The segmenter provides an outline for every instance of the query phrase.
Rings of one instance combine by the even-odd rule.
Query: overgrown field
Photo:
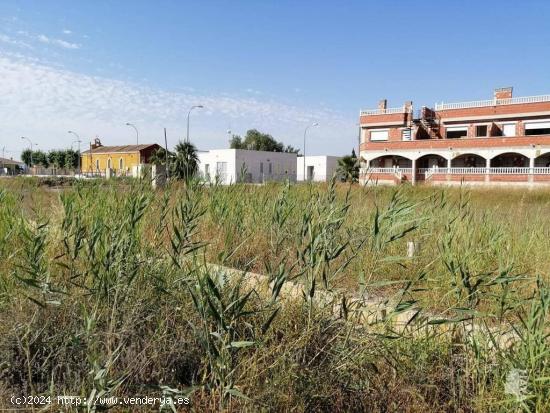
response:
[[[24,178],[0,180],[0,407],[11,408],[11,395],[78,395],[92,400],[114,396],[189,396],[192,405],[177,410],[208,411],[423,411],[550,411],[550,190],[362,187],[343,185],[236,185],[228,187],[177,184],[155,192],[144,181],[81,182],[54,188]],[[83,410],[98,411],[106,406],[91,403]],[[265,279],[245,276],[246,272],[265,274]],[[417,247],[413,255],[407,256],[410,241]],[[156,404],[147,410],[173,409]],[[111,410],[132,411],[136,408],[116,407]],[[243,270],[242,275],[223,267]]]

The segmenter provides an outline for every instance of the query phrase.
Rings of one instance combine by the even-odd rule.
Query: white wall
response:
[[[308,174],[307,169],[309,167],[313,167],[313,181],[321,182],[330,180],[338,167],[338,161],[342,157],[332,156],[327,156],[324,155],[320,156],[305,156],[306,171],[306,175]],[[297,181],[304,181],[304,157],[297,157]]]
[[[221,184],[230,184],[235,182],[237,177],[236,172],[235,157],[236,159],[236,150],[232,149],[218,149],[220,150],[200,151],[198,152],[199,164],[199,171],[202,176],[206,178],[206,168],[209,167],[209,172],[210,180],[214,181],[217,175]],[[224,161],[226,164],[225,174],[217,174],[217,169]]]
[[[198,153],[199,161],[199,172],[204,176],[206,172],[206,166],[208,163],[210,170],[210,177],[212,181],[216,178],[216,165],[220,162],[227,162],[227,170],[225,176],[220,176],[220,183],[225,184],[229,184],[234,183],[242,179],[247,182],[256,183],[275,180],[280,181],[289,180],[293,182],[296,181],[296,154],[275,152],[242,150],[228,149],[222,149],[218,150],[212,150]],[[243,171],[245,175],[241,177]]]
[[[246,180],[250,182],[261,182],[271,180],[280,181],[289,180],[295,183],[296,179],[296,153],[290,153],[241,150],[236,150],[236,161],[237,173],[240,175],[241,168],[246,168]]]

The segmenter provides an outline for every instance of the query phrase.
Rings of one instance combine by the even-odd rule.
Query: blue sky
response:
[[[191,139],[200,149],[227,147],[227,128],[240,135],[250,128],[260,129],[291,145],[300,147],[304,127],[315,121],[321,125],[309,132],[309,146],[314,154],[347,154],[356,142],[358,110],[375,106],[379,98],[388,98],[390,106],[398,106],[410,98],[418,106],[443,102],[491,98],[493,87],[514,86],[515,95],[550,94],[550,1],[441,1],[437,2],[367,1],[49,1],[3,0],[0,4],[0,148],[6,146],[7,155],[17,157],[26,144],[18,137],[27,135],[43,149],[69,147],[72,141],[66,130],[73,129],[87,142],[97,135],[106,145],[133,142],[134,132],[124,124],[129,121],[138,125],[142,142],[161,141],[163,127],[167,127],[170,147],[184,136],[187,107],[204,103],[205,109],[192,114]]]

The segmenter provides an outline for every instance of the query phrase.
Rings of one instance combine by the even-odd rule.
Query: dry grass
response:
[[[59,188],[40,185],[34,180],[15,179],[0,181],[0,404],[9,407],[10,394],[147,395],[177,394],[190,395],[194,411],[547,411],[550,407],[548,321],[549,306],[550,190],[452,189],[421,187],[383,188],[340,185],[284,185],[213,187],[175,185],[155,193],[143,182],[80,183]],[[207,266],[208,262],[266,274],[275,283],[267,295],[234,277],[230,279]],[[392,303],[384,320],[357,323],[357,315],[365,310],[364,295],[388,297]],[[520,398],[504,392],[505,383],[512,368],[524,372],[527,379]],[[303,284],[304,296],[281,300],[279,287],[291,281]],[[503,347],[495,337],[514,328],[519,338],[512,347]],[[392,319],[417,313],[406,328],[396,331]],[[408,240],[421,243],[417,256],[405,258]],[[320,290],[330,290],[335,301],[327,304]]]

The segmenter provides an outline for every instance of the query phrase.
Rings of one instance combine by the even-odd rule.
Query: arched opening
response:
[[[119,170],[122,171],[124,166],[123,158],[120,158],[119,161]]]
[[[535,167],[539,168],[542,167],[550,167],[550,152],[541,155],[536,158],[535,159]]]
[[[434,154],[427,154],[417,159],[416,167],[420,169],[425,168],[443,167],[447,167],[447,160],[442,156]]]
[[[100,162],[98,158],[96,161],[96,170],[100,170]]]
[[[384,168],[390,168],[394,167],[405,168],[412,168],[412,160],[399,155],[385,155],[376,158],[370,161],[369,167]]]
[[[491,161],[491,166],[496,168],[501,167],[529,167],[529,159],[525,156],[521,154],[517,153],[509,152],[511,153],[505,153],[495,156]]]
[[[111,169],[111,158],[108,158],[107,163],[107,169]]]
[[[463,154],[458,156],[451,160],[451,167],[461,168],[464,167],[475,167],[473,168],[482,167],[486,167],[486,159],[479,155],[475,154]]]

